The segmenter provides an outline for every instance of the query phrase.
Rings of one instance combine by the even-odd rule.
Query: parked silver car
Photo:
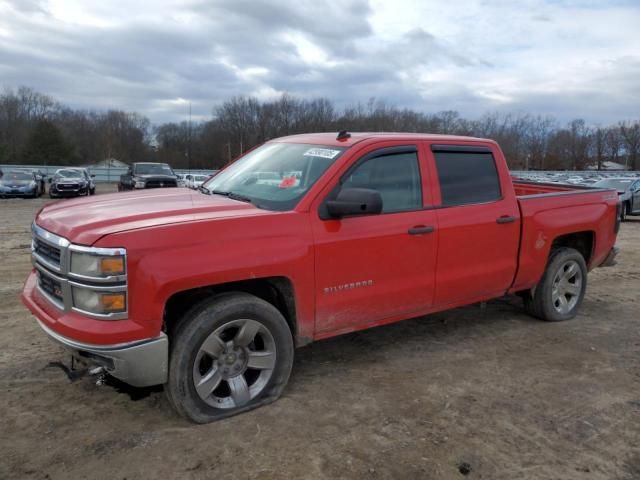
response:
[[[609,188],[616,189],[618,193],[619,199],[622,205],[621,216],[621,220],[624,221],[628,215],[640,215],[640,178],[626,177],[615,177],[613,178],[606,178],[595,183],[591,186],[601,188]]]

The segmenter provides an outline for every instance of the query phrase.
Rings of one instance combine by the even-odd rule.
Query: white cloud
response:
[[[82,0],[0,0],[0,86],[28,85],[78,107],[135,109],[157,121],[185,119],[185,108],[179,99],[192,102],[195,116],[206,119],[212,106],[232,95],[253,94],[264,100],[285,91],[302,96],[325,96],[345,105],[375,96],[393,104],[423,110],[459,109],[462,115],[477,116],[488,110],[521,111],[553,114],[564,120],[579,116],[598,123],[639,116],[640,107],[640,34],[640,4],[635,0],[624,1],[552,0],[493,1],[397,0],[281,0],[153,0],[93,2]]]

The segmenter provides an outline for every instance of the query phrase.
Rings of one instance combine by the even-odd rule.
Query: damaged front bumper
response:
[[[102,367],[111,375],[135,387],[144,387],[166,383],[168,372],[168,338],[163,332],[157,338],[115,345],[94,345],[77,342],[55,332],[38,320],[40,326],[50,338],[71,352],[73,356],[85,363]]]
[[[64,335],[53,329],[52,325],[63,324],[60,320],[65,317],[54,317],[64,313],[60,311],[42,294],[37,286],[37,277],[34,269],[27,279],[21,297],[22,301],[35,317],[41,327],[49,337],[69,351],[73,357],[90,366],[100,366],[109,374],[133,386],[140,387],[151,386],[166,383],[168,375],[169,342],[166,334],[162,332],[157,336],[149,338],[143,336],[135,340],[115,343],[109,342],[102,344],[96,344],[74,339],[68,333]],[[94,323],[114,324],[127,321],[121,320],[110,322],[82,317],[79,325]],[[79,328],[69,328],[74,322],[67,322],[66,327],[69,332],[76,332]],[[68,316],[77,314],[71,312]]]

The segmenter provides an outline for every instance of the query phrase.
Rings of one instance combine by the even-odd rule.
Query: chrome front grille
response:
[[[38,255],[45,259],[53,265],[60,266],[61,255],[60,248],[45,242],[39,238],[35,237],[33,240],[34,252]]]
[[[57,183],[55,188],[59,191],[68,191],[75,192],[79,190],[79,184],[77,183]]]
[[[43,290],[57,301],[63,304],[63,295],[62,286],[60,282],[49,276],[38,271],[38,284],[42,290]]]
[[[64,274],[68,272],[68,249],[71,243],[64,238],[51,233],[38,226],[34,223],[32,226],[32,255],[35,261],[58,274]]]
[[[101,314],[84,311],[74,306],[73,291],[78,288],[107,293],[112,292],[127,292],[127,275],[99,278],[80,275],[70,272],[71,262],[71,256],[73,252],[90,252],[94,254],[103,254],[107,250],[114,250],[125,257],[126,264],[126,251],[122,249],[112,249],[96,248],[74,245],[66,239],[45,230],[34,223],[32,227],[32,261],[37,273],[37,289],[48,301],[62,311],[75,311],[87,316],[99,319],[112,320],[127,318],[127,311],[107,314]]]
[[[177,182],[174,180],[169,179],[167,180],[148,180],[145,185],[146,188],[158,188],[173,187],[177,187]]]

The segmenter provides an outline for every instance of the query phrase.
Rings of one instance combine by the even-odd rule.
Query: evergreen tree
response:
[[[72,155],[72,150],[63,137],[62,133],[56,125],[49,120],[44,119],[37,122],[27,139],[23,153],[23,160],[25,164],[44,165],[65,165],[70,163]]]

